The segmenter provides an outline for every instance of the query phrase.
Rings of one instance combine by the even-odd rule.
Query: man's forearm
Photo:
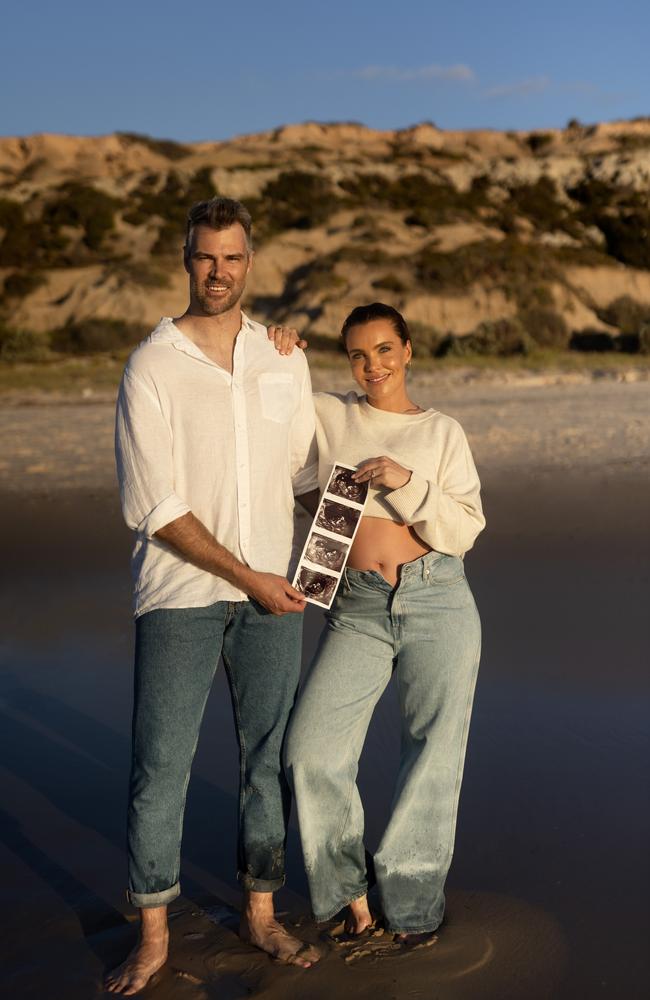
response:
[[[189,512],[165,525],[155,533],[155,537],[174,549],[189,562],[204,570],[222,578],[247,593],[255,574],[251,569],[241,562],[227,549],[219,543],[205,526],[193,513]]]

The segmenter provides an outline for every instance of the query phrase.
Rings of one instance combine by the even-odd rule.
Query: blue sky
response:
[[[228,4],[198,0],[184,5],[166,0],[112,0],[104,5],[89,0],[29,1],[4,6],[0,44],[0,135],[21,135],[44,131],[94,135],[121,129],[181,140],[221,139],[292,122],[354,120],[379,128],[402,127],[429,120],[444,128],[541,128],[564,125],[570,117],[589,122],[650,114],[650,61],[647,55],[650,20],[649,0],[549,0],[545,2],[465,0],[373,0],[331,0],[325,4],[281,0]]]

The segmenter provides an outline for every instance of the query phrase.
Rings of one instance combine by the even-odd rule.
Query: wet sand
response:
[[[622,386],[622,395],[549,390],[537,395],[482,391],[449,402],[470,433],[481,467],[489,529],[467,558],[467,572],[483,618],[485,642],[460,809],[455,856],[448,884],[448,915],[435,947],[404,957],[379,938],[356,956],[323,940],[324,961],[311,971],[281,967],[239,942],[236,933],[235,839],[237,754],[225,679],[220,671],[209,702],[188,799],[181,897],[174,905],[171,961],[145,995],[161,999],[261,997],[319,1000],[340,997],[454,998],[639,998],[647,994],[649,911],[647,767],[647,603],[650,490],[647,441],[640,426],[648,407],[637,386]],[[134,938],[133,915],[124,898],[124,814],[128,765],[132,638],[128,568],[129,534],[121,523],[104,442],[111,439],[107,408],[98,413],[87,465],[98,459],[92,478],[40,474],[38,489],[4,480],[0,503],[3,530],[2,653],[2,898],[1,981],[9,997],[81,1000],[99,995],[103,970],[120,959]],[[377,844],[389,801],[398,748],[395,700],[390,688],[374,718],[360,774],[370,848]],[[40,448],[51,463],[63,462],[55,435],[46,449],[42,438],[59,420],[72,440],[83,439],[90,411],[81,406],[0,412],[14,423],[4,467],[16,474],[20,447]],[[277,902],[303,935],[318,941],[320,932],[311,922],[297,834],[292,828],[288,852],[288,883]],[[538,444],[504,446],[502,432],[516,413],[539,432]],[[320,612],[310,607],[306,620],[305,663],[320,629]],[[563,447],[560,418],[572,417]],[[612,431],[608,449],[602,445],[604,427]]]

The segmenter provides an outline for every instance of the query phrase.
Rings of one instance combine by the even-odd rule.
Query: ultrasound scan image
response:
[[[316,525],[324,528],[331,532],[351,538],[354,534],[357,523],[361,515],[361,511],[330,500],[324,499],[316,519]]]
[[[333,472],[327,491],[329,493],[359,504],[363,504],[366,498],[369,484],[367,482],[361,483],[355,481],[352,477],[354,471],[340,466],[335,466]]]
[[[296,583],[296,589],[304,594],[312,600],[329,607],[332,600],[338,583],[338,579],[327,574],[302,568],[298,576]]]
[[[333,540],[314,532],[308,540],[305,557],[308,561],[335,571],[340,571],[344,563],[349,547],[345,542]]]

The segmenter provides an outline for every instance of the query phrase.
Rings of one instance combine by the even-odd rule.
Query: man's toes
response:
[[[287,958],[291,963],[305,968],[309,968],[319,960],[321,956],[317,949],[306,943],[302,943],[298,949]]]

